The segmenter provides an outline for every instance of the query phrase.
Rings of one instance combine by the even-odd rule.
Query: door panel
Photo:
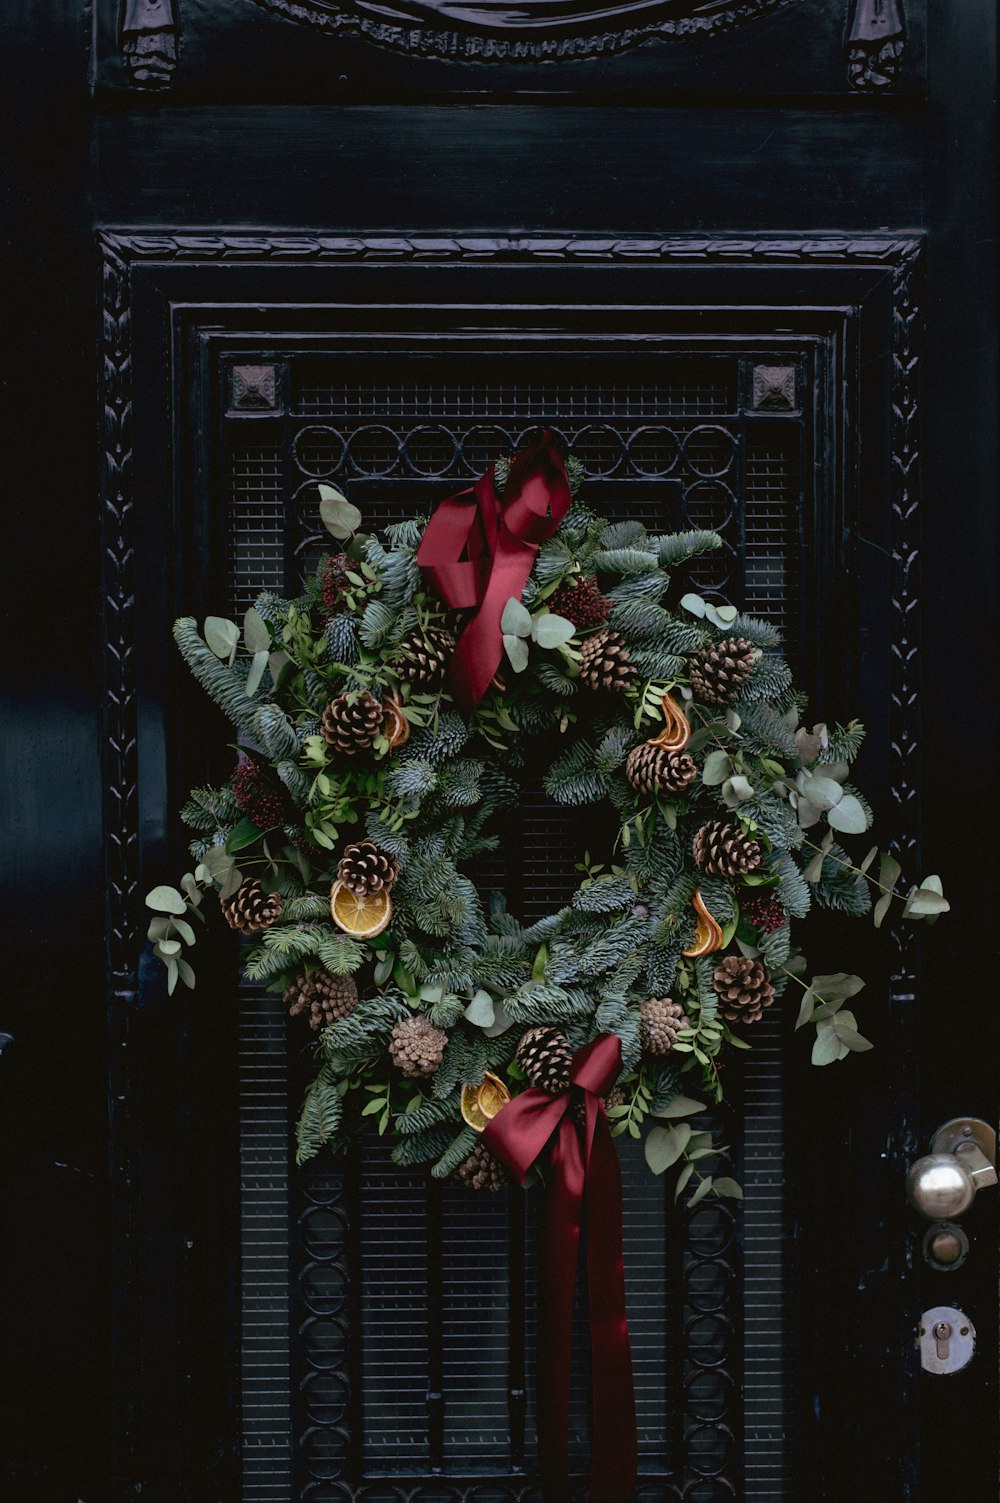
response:
[[[917,839],[912,798],[918,706],[908,687],[915,623],[919,467],[911,435],[919,355],[915,312],[921,248],[917,239],[715,241],[706,267],[704,242],[410,242],[287,240],[276,266],[265,233],[203,237],[109,233],[103,239],[107,296],[109,440],[118,443],[117,413],[132,403],[136,450],[108,464],[109,554],[126,595],[133,561],[168,613],[203,609],[223,596],[242,610],[262,587],[290,587],[319,551],[316,478],[345,482],[371,522],[396,519],[462,486],[533,421],[552,421],[587,466],[591,497],[611,514],[649,515],[660,526],[717,525],[728,548],[691,582],[722,589],[782,626],[803,682],[837,712],[862,702],[872,726],[869,772],[903,841]],[[532,1497],[533,1208],[506,1199],[488,1208],[391,1167],[376,1141],[362,1163],[293,1173],[287,1165],[291,1120],[303,1073],[276,999],[244,991],[226,1067],[239,1070],[238,1153],[217,1159],[224,1212],[209,1241],[212,1265],[187,1275],[211,1298],[232,1265],[239,1222],[241,1313],[226,1339],[240,1380],[243,1496],[391,1498]],[[734,1091],[736,1167],[748,1190],[742,1217],[711,1206],[669,1215],[664,1190],[626,1150],[626,1241],[640,1417],[644,1498],[769,1500],[794,1495],[801,1384],[833,1384],[830,1352],[792,1351],[783,1336],[819,1320],[818,1296],[797,1286],[790,1248],[815,1211],[787,1171],[785,1057],[798,1052],[778,1020],[769,1020]],[[204,709],[145,623],[136,646],[137,695],[123,690],[113,704],[138,708],[139,796],[111,849],[140,855],[148,871],[166,860],[158,826],[169,789],[213,772],[188,735],[180,751],[170,726],[204,724]],[[588,835],[529,788],[519,831],[482,881],[500,881],[532,916],[566,885]],[[174,1080],[195,1135],[226,1144],[219,1103],[193,1102]],[[118,876],[123,957],[135,941],[132,871]],[[143,502],[133,538],[118,527],[131,463]],[[586,1389],[578,1358],[573,1456],[586,1464]],[[888,987],[890,1021],[915,988],[916,956]],[[825,627],[843,611],[858,617],[862,657]],[[888,1222],[876,1234],[886,1268],[902,1266],[903,1240]],[[898,1310],[871,1309],[871,1331],[899,1332]],[[131,668],[133,654],[111,637],[114,669]],[[140,1009],[168,1017],[152,982]],[[214,984],[231,995],[236,974],[221,967]],[[890,592],[882,560],[899,561]],[[194,1194],[185,1212],[212,1217]],[[132,740],[116,720],[113,748]],[[121,1115],[122,1141],[137,1129]]]

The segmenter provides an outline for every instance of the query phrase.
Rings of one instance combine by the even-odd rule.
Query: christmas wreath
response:
[[[394,1158],[490,1191],[541,1166],[546,1182],[539,1275],[539,1454],[545,1498],[569,1497],[567,1433],[575,1266],[585,1216],[592,1359],[593,1499],[630,1503],[636,1478],[636,1433],[621,1248],[621,1182],[613,1134],[645,1135],[645,1159],[657,1174],[678,1163],[677,1193],[740,1197],[733,1179],[712,1174],[713,1137],[687,1120],[721,1096],[719,1055],[743,1047],[764,1012],[794,987],[797,1027],[813,1025],[812,1061],[822,1066],[869,1047],[848,1004],[864,983],[848,972],[811,977],[790,930],[815,905],[881,921],[897,895],[907,917],[931,920],[948,907],[936,876],[900,893],[897,860],[874,846],[856,865],[841,840],[867,831],[872,812],[850,775],[865,734],[860,724],[808,726],[774,627],[692,592],[668,607],[669,570],[722,544],[712,532],[651,535],[637,520],[610,524],[576,498],[581,472],[545,433],[432,513],[366,537],[358,510],[337,490],[320,485],[322,519],[338,543],[294,601],[263,593],[240,626],[227,618],[179,619],[173,635],[193,675],[238,729],[238,762],[224,787],[194,789],[181,815],[194,830],[192,872],[149,893],[149,938],[168,971],[168,987],[195,982],[188,955],[207,894],[217,892],[226,923],[252,941],[242,959],[246,980],[282,993],[290,1014],[315,1030],[318,1068],[298,1122],[298,1158],[345,1147],[369,1119],[395,1137]],[[573,900],[530,924],[475,882],[476,862],[498,844],[498,815],[516,806],[536,753],[549,757],[543,788],[558,805],[597,805],[613,826],[603,861],[585,856]]]
[[[580,1046],[607,1035],[619,1041],[616,1076],[603,1101],[613,1134],[646,1135],[645,1156],[654,1173],[682,1160],[678,1192],[696,1174],[695,1194],[740,1195],[736,1183],[699,1172],[712,1141],[683,1120],[723,1095],[717,1062],[725,1049],[747,1049],[754,1022],[793,988],[797,1026],[814,1025],[813,1062],[823,1066],[870,1047],[848,1005],[864,983],[851,973],[808,977],[791,928],[816,905],[858,916],[873,910],[877,926],[897,895],[908,918],[932,919],[949,907],[935,876],[902,893],[895,857],[875,847],[856,865],[841,840],[867,831],[872,812],[849,774],[865,735],[861,724],[807,726],[774,626],[690,592],[668,607],[669,570],[722,544],[713,532],[651,535],[637,520],[609,524],[577,498],[581,471],[544,436],[433,513],[365,536],[358,510],[332,487],[320,486],[322,519],[338,543],[293,601],[264,592],[243,621],[178,619],[173,636],[195,678],[238,730],[238,763],[222,788],[195,788],[180,814],[193,831],[193,871],[148,893],[149,938],[175,984],[195,985],[188,954],[206,895],[217,893],[226,923],[254,941],[242,958],[245,979],[282,994],[291,1014],[315,1029],[318,1068],[298,1122],[298,1158],[345,1147],[369,1117],[396,1139],[393,1157],[480,1188],[499,1189],[506,1172],[481,1133],[525,1087],[564,1094]],[[529,745],[557,746],[543,785],[556,804],[610,807],[617,834],[602,862],[587,858],[571,903],[526,926],[499,894],[481,894],[473,878],[475,858],[497,845],[496,816],[518,804]]]

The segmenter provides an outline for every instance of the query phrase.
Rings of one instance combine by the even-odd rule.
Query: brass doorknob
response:
[[[953,1220],[968,1211],[979,1189],[997,1184],[995,1131],[981,1119],[959,1118],[944,1124],[933,1136],[930,1154],[917,1160],[907,1174],[906,1186],[908,1198],[915,1209],[932,1221]]]

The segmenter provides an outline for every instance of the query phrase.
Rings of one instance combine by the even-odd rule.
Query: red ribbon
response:
[[[564,464],[551,434],[546,429],[536,442],[514,455],[501,498],[497,493],[492,464],[475,486],[440,503],[430,518],[417,552],[417,561],[446,604],[455,609],[479,608],[459,639],[449,672],[456,701],[468,711],[483,697],[504,656],[500,620],[509,598],[520,600],[539,546],[552,536],[572,501]]]
[[[550,1169],[543,1223],[539,1298],[538,1435],[541,1478],[546,1503],[569,1503],[568,1431],[574,1290],[582,1219],[586,1208],[587,1230],[586,1246],[592,1364],[592,1459],[589,1497],[592,1503],[630,1503],[636,1488],[637,1443],[633,1377],[625,1306],[620,1166],[602,1100],[621,1071],[621,1047],[615,1035],[603,1035],[575,1053],[570,1070],[571,1089],[558,1097],[538,1088],[527,1089],[508,1103],[486,1127],[482,1140],[520,1181],[551,1140]],[[579,1129],[572,1108],[581,1098],[585,1108],[584,1126]]]

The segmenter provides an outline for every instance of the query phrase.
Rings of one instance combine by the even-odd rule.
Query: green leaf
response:
[[[231,853],[244,849],[254,844],[260,839],[263,832],[250,818],[244,817],[231,831],[226,842],[226,850]]]
[[[818,1028],[816,1040],[813,1045],[811,1057],[813,1065],[823,1066],[835,1061],[839,1057],[841,1046],[832,1024],[823,1022]]]
[[[392,975],[395,962],[395,955],[389,952],[379,960],[374,969],[374,978],[376,985],[382,986]]]
[[[880,928],[891,906],[893,898],[893,892],[887,892],[880,897],[874,906],[873,915],[874,924],[875,928]]]
[[[217,658],[231,661],[239,642],[240,636],[239,629],[235,623],[227,618],[210,616],[205,619],[204,628],[205,641]]]
[[[533,634],[538,645],[544,649],[554,649],[568,642],[577,629],[572,622],[556,614],[548,613],[535,618],[533,625]]]
[[[732,809],[754,797],[754,790],[746,776],[739,775],[726,779],[722,786],[722,796],[725,804]]]
[[[701,1181],[687,1202],[688,1208],[693,1207],[707,1195],[711,1191],[713,1184],[713,1176],[706,1176]]]
[[[841,832],[851,834],[863,833],[868,827],[868,819],[864,809],[856,797],[850,794],[845,794],[837,805],[828,811],[827,818],[830,825]]]
[[[840,1022],[838,1018],[835,1030],[840,1044],[855,1052],[863,1052],[875,1048],[873,1044],[853,1028],[840,1026]]]
[[[495,1011],[492,997],[484,990],[478,989],[465,1009],[465,1016],[469,1022],[478,1027],[487,1028],[495,1022]]]
[[[220,846],[213,846],[206,851],[203,858],[203,863],[208,870],[213,881],[223,881],[230,871],[233,865],[233,857]]]
[[[244,642],[248,652],[255,654],[262,652],[269,653],[271,648],[271,641],[270,632],[267,624],[255,607],[250,607],[245,614],[244,621]]]
[[[348,501],[346,497],[334,487],[321,483],[318,487],[320,495],[320,515],[325,527],[338,540],[348,539],[360,526],[362,519],[360,511]]]
[[[914,890],[907,899],[904,911],[904,917],[922,917],[944,913],[950,911],[950,903],[936,892],[921,887]]]
[[[718,1196],[742,1200],[744,1198],[742,1189],[736,1181],[728,1177],[720,1177],[713,1180],[713,1193]]]
[[[706,603],[702,597],[695,593],[689,593],[684,595],[680,601],[680,607],[696,617],[704,618],[707,608]]]
[[[520,673],[528,669],[529,655],[527,644],[522,637],[506,633],[503,638],[504,647],[511,665],[515,672]]]
[[[180,934],[183,940],[190,946],[195,944],[196,938],[195,932],[187,922],[179,918],[175,918],[173,921],[175,931]]]
[[[190,989],[194,989],[196,984],[195,974],[189,963],[184,958],[178,958],[176,962],[177,970],[180,980]]]
[[[862,873],[866,873],[879,852],[878,845],[872,847],[864,859],[860,864],[859,869]],[[883,855],[883,864],[885,859]]]
[[[859,994],[865,987],[864,979],[856,975],[841,972],[812,977],[811,987],[823,1001],[828,1002],[839,999],[846,1000]]]
[[[179,975],[179,966],[177,961],[171,957],[167,959],[166,963],[167,971],[167,985],[168,995],[173,995]]]
[[[687,1162],[680,1170],[675,1188],[674,1197],[676,1201],[679,1198],[690,1179],[694,1171],[694,1163]]]
[[[652,1115],[661,1119],[686,1117],[697,1114],[705,1110],[705,1104],[682,1095],[675,1097],[663,1107]]]
[[[802,873],[805,880],[810,883],[816,883],[820,881],[825,858],[823,851],[819,850],[815,853],[804,867]]]
[[[182,947],[180,940],[168,939],[165,938],[160,940],[156,947],[156,951],[161,957],[165,957],[175,956],[180,953]]]
[[[645,1159],[651,1171],[655,1174],[660,1174],[673,1165],[682,1155],[690,1138],[692,1130],[689,1124],[683,1123],[671,1128],[654,1127],[647,1135],[644,1147]]]
[[[702,773],[702,781],[707,786],[716,786],[724,783],[731,773],[731,762],[727,753],[722,750],[717,750],[710,753],[706,758]]]
[[[172,886],[162,885],[154,888],[146,896],[145,900],[146,906],[155,911],[177,915],[184,915],[187,910],[187,903],[183,896]]]
[[[810,988],[804,993],[795,1027],[796,1031],[812,1020],[815,1009],[815,1000],[813,992]]]
[[[801,784],[801,794],[813,807],[822,811],[830,810],[841,803],[845,797],[841,786],[833,779],[821,776],[803,777]]]
[[[251,697],[258,689],[262,680],[264,671],[268,667],[269,653],[265,650],[255,652],[246,683],[246,694]]]
[[[241,870],[234,863],[229,868],[222,883],[219,895],[221,901],[233,896],[238,890],[242,883],[243,878]]]
[[[509,597],[502,614],[500,624],[502,633],[526,638],[532,634],[532,619],[528,611],[520,601],[514,597]]]

